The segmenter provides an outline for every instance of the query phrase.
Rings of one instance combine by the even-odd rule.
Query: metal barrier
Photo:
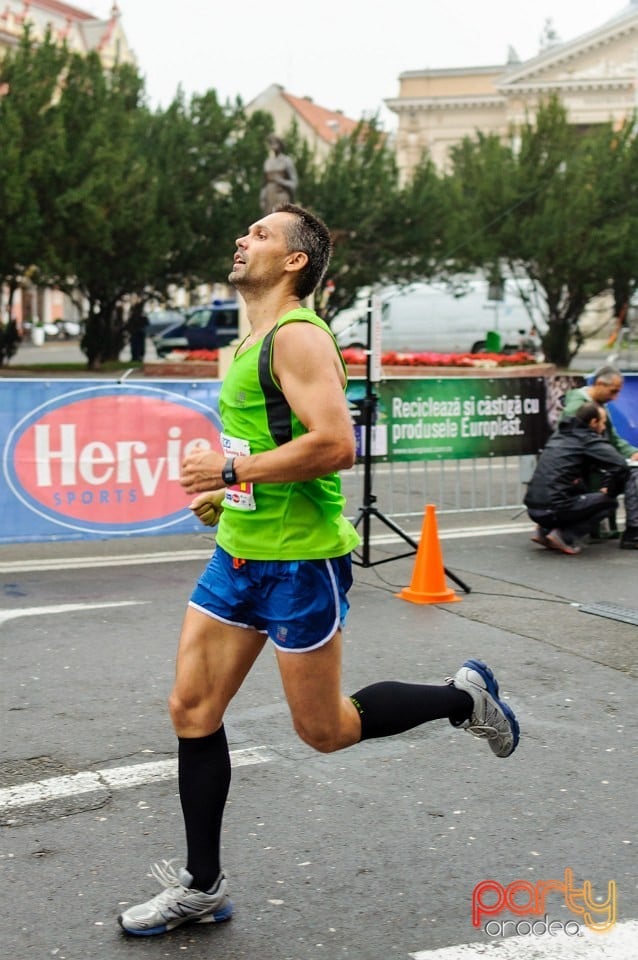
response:
[[[401,518],[422,518],[425,504],[432,503],[439,513],[452,513],[509,509],[523,510],[524,485],[529,479],[535,463],[535,457],[522,456],[475,459],[379,463],[373,466],[373,489],[379,508],[395,521]],[[363,483],[363,466],[359,465],[342,475],[343,492],[347,500],[346,513],[353,519],[361,503]]]

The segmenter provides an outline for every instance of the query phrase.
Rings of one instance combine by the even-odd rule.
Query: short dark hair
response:
[[[587,401],[580,406],[575,412],[574,417],[585,425],[589,425],[594,419],[600,419],[604,411],[604,407],[594,401]]]
[[[611,384],[617,378],[623,381],[623,373],[611,364],[604,364],[595,371],[592,376],[594,383],[599,381],[607,385]]]
[[[308,297],[318,286],[326,273],[332,251],[332,239],[328,228],[322,220],[305,209],[295,204],[287,203],[277,207],[275,211],[292,214],[294,218],[286,228],[286,233],[289,252],[301,251],[307,254],[309,263],[296,275],[295,294],[301,299]]]

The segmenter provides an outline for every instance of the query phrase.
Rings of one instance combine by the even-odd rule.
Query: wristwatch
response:
[[[235,457],[229,457],[226,461],[222,470],[221,475],[223,481],[226,486],[233,486],[238,482],[234,468]]]

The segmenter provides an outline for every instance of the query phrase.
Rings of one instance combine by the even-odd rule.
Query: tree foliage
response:
[[[0,281],[9,287],[9,314],[14,292],[33,266],[39,262],[46,240],[48,227],[47,204],[52,189],[52,167],[62,148],[61,135],[53,104],[58,78],[67,61],[66,52],[53,44],[49,34],[37,48],[32,41],[30,31],[26,30],[18,47],[8,52],[1,64],[0,82],[3,92],[0,96]]]
[[[26,280],[56,286],[89,304],[84,349],[91,367],[118,356],[125,340],[121,304],[126,297],[164,297],[173,285],[192,290],[202,283],[226,281],[235,241],[259,215],[259,193],[272,117],[261,112],[248,116],[240,100],[222,105],[213,89],[188,101],[179,90],[167,109],[149,110],[138,71],[124,64],[106,72],[95,54],[83,59],[46,39],[36,47],[27,30],[22,41],[0,64],[0,280],[12,293]],[[507,275],[527,278],[547,321],[542,333],[546,358],[566,367],[582,339],[580,319],[586,303],[601,291],[612,290],[621,316],[638,284],[638,140],[633,118],[619,131],[606,126],[583,132],[570,125],[559,101],[550,100],[506,142],[481,132],[452,151],[450,170],[439,172],[426,154],[407,182],[400,181],[392,141],[375,120],[362,122],[351,135],[339,140],[321,163],[295,126],[285,136],[299,176],[298,201],[323,217],[333,233],[334,253],[326,288],[318,299],[327,319],[352,302],[363,287],[482,272],[492,281]]]
[[[118,355],[124,343],[122,313],[116,306],[124,295],[144,287],[151,258],[169,239],[157,217],[157,178],[138,147],[148,123],[148,114],[141,106],[142,86],[136,71],[125,65],[105,73],[96,54],[71,57],[55,109],[63,132],[64,153],[57,167],[54,213],[42,268],[48,281],[71,293],[78,289],[89,304],[83,347],[91,368]]]
[[[165,296],[172,283],[187,288],[226,277],[231,265],[234,240],[258,214],[258,194],[271,118],[263,114],[247,117],[240,102],[221,106],[213,90],[186,103],[179,92],[167,111],[150,112],[145,102],[143,84],[136,70],[124,64],[106,72],[95,54],[82,58],[48,42],[36,48],[26,35],[17,55],[7,57],[0,68],[0,85],[9,92],[1,98],[0,149],[0,279],[14,288],[25,279],[58,287],[88,306],[83,346],[90,368],[117,357],[125,341],[121,301],[128,296]]]
[[[360,125],[352,134],[337,141],[322,167],[314,166],[314,179],[304,184],[304,200],[330,225],[334,248],[329,277],[335,287],[332,304],[333,310],[348,303],[360,287],[387,279],[387,268],[396,244],[398,181],[393,153],[384,141],[382,133],[373,123],[366,127]]]
[[[157,260],[148,282],[157,290],[165,291],[170,284],[179,284],[188,288],[213,279],[224,279],[230,271],[234,239],[257,214],[261,171],[266,153],[266,136],[272,129],[272,119],[263,114],[247,117],[241,103],[221,105],[213,90],[186,103],[180,92],[165,112],[159,112],[151,119],[145,149],[148,163],[155,166],[159,191],[157,209],[157,218],[166,228],[170,243]]]
[[[580,321],[586,304],[595,296],[615,287],[620,302],[627,303],[638,277],[635,246],[637,224],[635,194],[630,185],[636,172],[637,145],[632,123],[619,132],[606,125],[585,134],[569,123],[560,101],[553,99],[540,106],[534,123],[528,121],[520,132],[520,142],[507,146],[490,136],[465,141],[452,153],[453,169],[448,180],[456,216],[449,228],[456,266],[480,268],[492,275],[524,276],[531,281],[547,324],[541,336],[546,359],[566,367],[584,340]]]

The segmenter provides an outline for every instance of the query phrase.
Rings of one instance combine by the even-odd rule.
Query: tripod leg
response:
[[[393,521],[376,508],[371,507],[370,512],[389,528],[417,550],[418,547],[418,543]]]
[[[471,592],[471,588],[467,585],[457,576],[451,572],[448,568],[444,567],[444,571],[447,576],[461,588],[464,592],[468,594]]]
[[[402,538],[416,549],[418,549],[418,543],[411,538],[411,537],[389,518],[376,508],[372,507],[369,511],[394,532],[401,536]],[[445,574],[467,594],[471,593],[471,588],[460,579],[460,578],[444,567]]]

